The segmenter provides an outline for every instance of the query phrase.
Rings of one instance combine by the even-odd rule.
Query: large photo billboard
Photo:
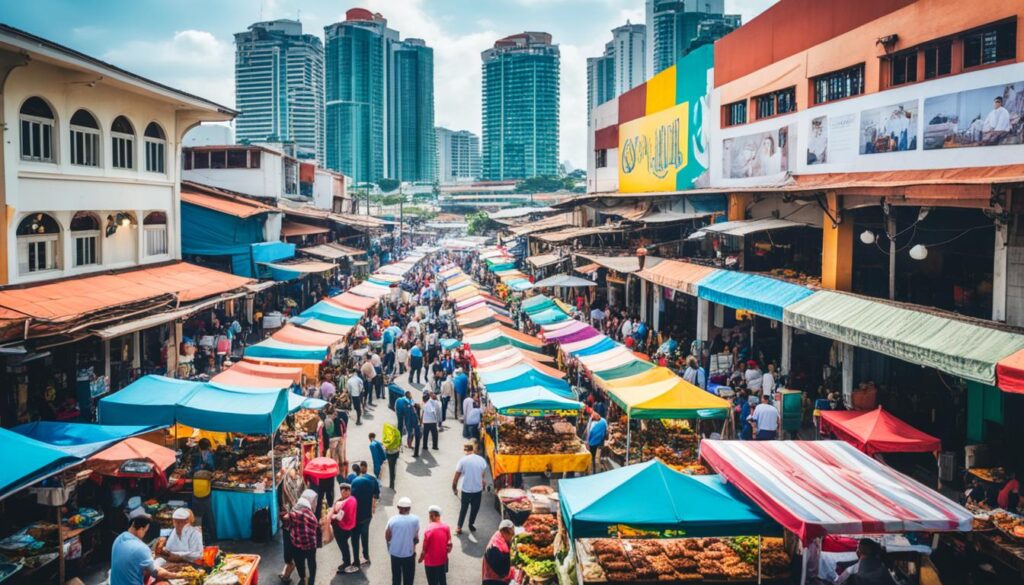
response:
[[[723,177],[729,179],[752,178],[771,178],[785,175],[791,168],[792,161],[793,135],[791,127],[785,126],[772,130],[723,140]]]
[[[913,100],[860,112],[860,154],[869,154],[917,150],[918,116],[918,102]]]
[[[1024,143],[1024,81],[948,94],[926,99],[924,106],[925,125],[923,142],[925,150],[1020,144]]]

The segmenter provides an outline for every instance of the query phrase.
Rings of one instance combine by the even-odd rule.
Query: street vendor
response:
[[[198,444],[199,451],[192,455],[192,473],[194,474],[199,471],[207,471],[212,472],[216,470],[214,455],[211,450],[211,442],[206,438],[201,438]]]
[[[163,561],[193,563],[201,557],[203,552],[203,538],[199,530],[193,526],[194,516],[189,509],[182,507],[175,510],[172,515],[173,528],[162,548],[158,547],[155,553],[159,558],[157,562],[158,566],[163,566]]]
[[[151,522],[150,516],[143,513],[132,518],[126,531],[120,534],[114,542],[111,553],[110,585],[144,585],[147,575],[154,577],[159,581],[163,581],[178,578],[177,574],[156,566],[149,548],[142,539],[149,529]]]

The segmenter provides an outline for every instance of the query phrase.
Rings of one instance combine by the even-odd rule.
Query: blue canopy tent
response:
[[[269,338],[261,342],[245,348],[244,353],[245,357],[258,359],[287,360],[320,363],[328,356],[328,348],[324,346],[314,346],[298,345],[281,342]]]
[[[520,364],[504,370],[493,372],[479,373],[478,375],[482,384],[489,394],[521,389],[532,386],[541,386],[564,398],[576,398],[568,382],[539,372],[528,364]]]
[[[324,301],[320,301],[304,311],[300,315],[303,317],[314,318],[331,323],[344,325],[355,326],[364,314],[342,308],[336,305]]]
[[[652,532],[662,537],[717,537],[780,534],[782,529],[753,502],[718,475],[694,476],[681,473],[655,459],[650,461],[579,478],[559,480],[560,507],[571,540],[580,538],[606,537],[614,533],[617,526]]]
[[[510,416],[541,416],[545,414],[554,413],[562,414],[577,413],[582,409],[582,405],[579,401],[563,397],[543,386],[529,386],[524,388],[488,394],[488,399],[499,414]]]
[[[463,344],[460,340],[451,338],[442,338],[440,341],[441,348],[449,351],[457,349]]]
[[[556,307],[557,308],[550,308],[528,316],[536,325],[547,325],[566,320],[570,318],[564,311]]]
[[[82,462],[82,458],[68,453],[61,449],[0,427],[0,452],[4,453],[3,464],[0,468],[0,500],[24,488]]]
[[[575,351],[568,352],[571,354],[577,356],[587,356],[602,353],[615,348],[621,344],[608,337],[606,337],[594,345]]]
[[[541,294],[524,299],[521,303],[522,310],[528,314],[534,314],[556,306],[553,300],[545,295]]]
[[[38,421],[17,426],[10,430],[27,437],[45,443],[76,457],[87,458],[125,439],[143,434],[162,428],[154,425],[142,426],[101,425],[86,423]]]
[[[106,425],[129,425],[141,422],[158,426],[169,427],[175,423],[175,406],[192,394],[202,384],[198,382],[181,380],[154,375],[147,375],[137,380],[121,390],[100,400],[98,406],[98,421]]]
[[[327,404],[327,402],[321,399],[310,397],[304,397],[293,392],[288,392],[288,401],[289,413],[294,413],[301,409],[322,410]]]
[[[813,291],[807,287],[760,275],[724,270],[718,270],[699,281],[697,285],[697,293],[699,298],[737,309],[746,310],[777,321],[783,321],[783,308],[811,295]]]
[[[266,435],[272,435],[282,423],[289,411],[289,391],[243,388],[209,384],[204,384],[178,405],[175,412],[177,422],[196,428],[211,431]]]

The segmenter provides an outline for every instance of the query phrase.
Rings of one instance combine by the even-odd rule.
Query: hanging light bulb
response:
[[[875,243],[876,237],[874,233],[870,230],[866,230],[860,234],[860,239],[862,243],[869,245]]]
[[[123,216],[120,223],[121,227],[127,227],[131,225],[131,218],[126,215],[124,216]]]
[[[910,249],[909,254],[912,259],[920,261],[926,259],[928,255],[927,247],[921,244],[917,244]]]

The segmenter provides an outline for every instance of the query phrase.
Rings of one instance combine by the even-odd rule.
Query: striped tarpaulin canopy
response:
[[[884,465],[842,441],[729,441],[704,439],[701,443],[701,455],[711,467],[756,503],[778,522],[805,542],[829,534],[851,535],[914,532],[971,531],[973,516],[968,510],[931,489]]]

